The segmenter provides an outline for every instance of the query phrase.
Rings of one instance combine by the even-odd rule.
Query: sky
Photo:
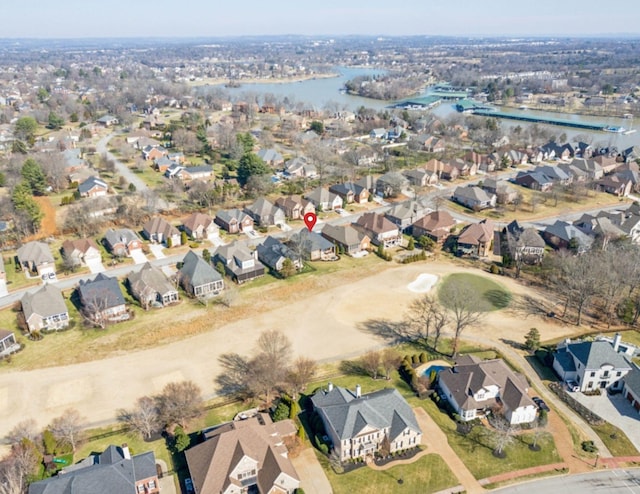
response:
[[[40,1],[0,0],[0,12],[4,21],[0,25],[0,38],[52,38],[183,37],[204,37],[289,34],[314,35],[381,35],[522,36],[582,36],[628,34],[640,34],[640,2],[633,0],[527,0],[394,0],[160,0],[70,0]]]

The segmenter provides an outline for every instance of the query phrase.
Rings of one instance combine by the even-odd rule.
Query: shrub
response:
[[[415,249],[415,242],[413,238],[414,237],[410,237],[408,241],[407,250],[411,251]]]
[[[290,409],[288,405],[282,400],[281,400],[273,413],[272,418],[274,422],[284,420],[288,418],[290,413]]]
[[[425,363],[429,360],[428,359],[426,352],[422,352],[421,354],[420,352],[419,359],[420,363]]]
[[[420,362],[420,358],[419,354],[413,354],[411,358],[412,364],[419,364]]]
[[[43,443],[45,454],[50,455],[55,454],[56,449],[57,445],[57,442],[53,434],[50,430],[46,429],[43,433]]]
[[[190,439],[188,435],[181,426],[177,426],[174,431],[174,447],[177,452],[182,452],[190,446]]]
[[[182,231],[181,234],[181,245],[186,245],[188,242],[188,237],[186,232],[184,231]]]
[[[598,449],[595,445],[593,441],[589,440],[590,441],[583,441],[581,444],[582,449],[586,452],[594,453],[598,451]]]
[[[408,256],[402,258],[402,264],[406,264],[421,261],[426,260],[426,253],[422,250],[420,253]]]
[[[496,264],[492,264],[489,271],[493,274],[500,274],[500,270],[498,266]]]

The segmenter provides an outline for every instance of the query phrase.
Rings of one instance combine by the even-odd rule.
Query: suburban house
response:
[[[623,378],[623,396],[629,401],[636,411],[640,414],[640,369],[635,367]],[[1,355],[2,348],[0,339],[0,353]]]
[[[247,231],[252,231],[254,227],[254,220],[245,212],[239,209],[230,209],[228,210],[221,210],[217,212],[215,219],[215,223],[228,232],[232,234]]]
[[[561,163],[556,166],[572,177],[572,182],[586,182],[588,178],[588,174],[583,170],[570,163]]]
[[[170,168],[180,166],[179,163],[171,159],[167,156],[162,156],[154,161],[154,167],[159,173],[165,174]]]
[[[640,205],[634,203],[625,210],[601,211],[594,215],[585,214],[579,219],[572,223],[590,236],[595,231],[595,236],[604,234],[609,235],[613,234],[617,235],[621,232],[625,236],[631,239],[632,242],[636,243],[640,242]],[[616,227],[618,231],[612,230],[612,227]],[[607,220],[606,224],[603,220]]]
[[[585,233],[577,227],[570,223],[561,220],[557,220],[553,224],[546,227],[542,232],[542,236],[547,243],[556,250],[563,249],[571,249],[578,253],[583,253],[590,249],[593,242],[593,238]]]
[[[264,227],[268,226],[284,224],[286,219],[285,212],[279,207],[275,205],[266,199],[261,197],[252,204],[245,207],[243,211],[252,218],[255,224]]]
[[[141,151],[142,155],[145,160],[156,160],[168,154],[168,152],[165,148],[158,144],[150,144],[143,147]]]
[[[365,234],[370,238],[372,243],[377,246],[382,245],[385,249],[399,244],[401,240],[401,235],[398,227],[384,216],[373,212],[369,212],[360,216],[353,226],[361,232]]]
[[[118,124],[118,118],[114,116],[110,115],[105,115],[96,120],[96,124],[97,123],[105,127],[109,127]]]
[[[526,264],[537,264],[541,262],[545,252],[546,243],[542,237],[535,228],[531,227],[527,228],[523,227],[515,220],[510,223],[502,230],[501,235],[501,252],[504,257],[505,252],[512,256],[516,255],[521,258]],[[508,245],[512,243],[512,248]]]
[[[14,333],[8,330],[0,329],[0,357],[4,357],[18,351],[21,347],[17,342]]]
[[[575,158],[571,161],[571,165],[586,173],[588,178],[592,180],[598,180],[603,177],[604,173],[602,167],[598,162],[593,159],[579,158]]]
[[[573,342],[568,338],[561,342],[554,353],[553,368],[560,378],[566,382],[570,380],[576,382],[581,392],[591,391],[597,389],[610,389],[616,391],[621,391],[624,385],[623,378],[632,370],[633,366],[628,359],[628,355],[620,352],[621,335],[618,333],[612,342],[599,340],[593,341],[581,341]]]
[[[355,183],[367,190],[370,194],[374,193],[376,188],[376,182],[373,176],[371,175],[366,175],[360,179]]]
[[[456,220],[452,217],[450,213],[444,210],[437,210],[429,213],[412,224],[412,235],[417,238],[423,236],[427,236],[441,246],[450,235],[452,230],[457,225]]]
[[[251,252],[244,243],[238,242],[234,242],[229,244],[220,246],[216,249],[213,256],[213,260],[216,265],[220,261],[225,269],[226,274],[239,284],[255,279],[265,274],[265,266],[258,260],[256,251]]]
[[[545,192],[550,190],[553,186],[553,180],[542,173],[533,171],[527,171],[525,172],[519,172],[515,178],[514,183],[530,189]]]
[[[344,204],[352,204],[350,203],[362,204],[367,203],[370,195],[367,189],[353,182],[343,182],[345,183],[336,184],[329,187],[329,191],[339,196],[343,199]]]
[[[275,204],[284,211],[286,218],[293,220],[302,219],[306,213],[315,213],[315,206],[310,202],[298,195],[290,195],[292,196],[281,197],[277,199]]]
[[[219,234],[219,228],[215,223],[212,217],[206,214],[196,212],[187,217],[182,223],[182,227],[189,237],[195,240],[199,240],[206,239],[210,237],[217,237]]]
[[[495,227],[493,222],[489,219],[485,219],[478,223],[472,223],[463,229],[457,239],[457,255],[471,255],[481,257],[487,257],[491,252],[491,248]]]
[[[440,179],[444,179],[452,181],[458,178],[460,174],[460,171],[457,167],[453,166],[449,163],[444,163],[441,161],[435,159],[431,159],[424,165],[424,169],[428,172],[436,175]]]
[[[64,240],[61,251],[63,257],[69,260],[75,265],[87,264],[93,261],[101,261],[101,252],[99,247],[93,239],[89,238],[82,238],[84,239],[70,240]]]
[[[565,160],[569,158],[574,155],[574,151],[571,145],[567,143],[562,145],[557,144],[555,141],[550,141],[550,142],[540,147],[539,149],[542,154],[542,159],[547,160],[554,158]]]
[[[486,178],[482,184],[482,188],[490,195],[496,195],[496,204],[509,204],[515,202],[518,198],[518,191],[506,181],[490,178]]]
[[[355,228],[350,224],[337,226],[338,225],[325,224],[322,229],[321,235],[336,246],[341,248],[344,253],[353,256],[357,256],[369,250],[371,240],[369,236]]]
[[[311,397],[313,408],[322,420],[326,432],[339,459],[344,462],[350,459],[372,457],[376,452],[385,451],[389,454],[418,446],[422,439],[422,432],[411,407],[396,389],[389,388],[362,395],[360,385],[356,386],[355,392],[329,383],[328,388],[317,392]]]
[[[211,178],[213,175],[213,167],[210,165],[188,166],[180,166],[179,164],[178,169],[170,176],[178,178],[184,182],[189,182],[195,180],[202,180]]]
[[[178,278],[180,283],[184,289],[190,296],[200,299],[204,299],[219,295],[225,286],[221,275],[207,262],[201,257],[192,251],[189,251],[185,256],[178,272]]]
[[[33,482],[29,487],[28,494],[82,494],[86,493],[97,494],[159,494],[160,490],[156,462],[154,453],[150,451],[132,456],[127,445],[123,443],[122,448],[110,445],[104,452],[90,456],[76,464],[66,467],[55,476],[41,481]]]
[[[385,214],[385,217],[398,227],[403,232],[410,227],[415,222],[431,211],[424,203],[416,200],[409,200],[394,204]]]
[[[411,185],[418,187],[425,187],[429,185],[434,185],[438,183],[438,175],[436,172],[432,171],[422,168],[417,168],[419,169],[409,170],[402,173],[407,179]]]
[[[105,246],[112,255],[119,257],[124,257],[130,255],[132,251],[142,249],[142,242],[136,233],[129,229],[115,229],[111,228],[106,231],[104,241]]]
[[[374,139],[384,139],[387,133],[386,129],[382,128],[376,128],[371,130],[369,134],[369,138]]]
[[[203,432],[203,441],[185,451],[187,464],[196,494],[240,494],[250,492],[276,494],[294,494],[300,483],[298,475],[290,461],[284,439],[296,434],[296,427],[292,420],[288,419],[273,423],[267,413],[260,413],[251,417],[227,423]]]
[[[107,195],[109,188],[108,184],[98,177],[94,176],[91,176],[84,181],[78,185],[78,191],[81,197],[98,197]]]
[[[597,181],[596,184],[597,190],[621,197],[627,197],[631,192],[633,184],[632,180],[623,175],[613,174],[604,177]]]
[[[395,197],[408,187],[409,183],[408,179],[400,173],[396,172],[389,172],[382,175],[375,181],[375,189],[377,194],[386,197]]]
[[[305,198],[315,206],[316,210],[321,211],[331,211],[337,208],[343,208],[343,199],[338,195],[329,191],[329,190],[323,187],[318,187],[306,195]]]
[[[467,176],[472,176],[476,175],[477,171],[477,165],[474,163],[465,162],[464,160],[458,158],[456,159],[450,160],[444,163],[446,168],[453,168],[457,169],[459,173],[458,176],[464,177]]]
[[[142,307],[146,309],[150,307],[163,307],[179,301],[179,295],[177,289],[167,278],[161,270],[147,262],[142,267],[139,271],[132,271],[126,278],[129,289],[134,298],[139,301]]]
[[[103,324],[107,322],[116,322],[129,319],[130,315],[126,307],[124,298],[117,278],[108,276],[100,272],[93,280],[80,280],[77,289],[83,313],[87,318],[99,324]]]
[[[156,216],[146,222],[143,227],[143,234],[150,242],[164,244],[168,247],[181,246],[181,235],[177,228],[173,226],[163,218]]]
[[[24,294],[21,300],[22,312],[29,332],[35,332],[43,330],[48,331],[63,329],[69,326],[69,313],[60,289],[50,284],[46,284],[34,292],[28,292]]]
[[[274,149],[261,149],[256,153],[259,158],[268,165],[275,168],[281,167],[284,163],[284,159],[282,155]]]
[[[337,259],[335,252],[335,245],[324,237],[312,231],[306,229],[302,229],[297,233],[293,234],[289,242],[290,246],[306,260],[315,261],[332,261]]]
[[[17,256],[20,265],[28,276],[41,277],[43,280],[55,278],[55,260],[47,244],[43,242],[33,241],[20,246],[17,251]]]
[[[532,171],[535,173],[540,173],[546,177],[555,185],[570,185],[573,180],[573,176],[562,168],[558,166],[542,165],[543,166],[538,166]]]
[[[440,396],[448,401],[463,421],[469,421],[478,417],[482,417],[496,409],[500,409],[506,420],[513,425],[530,423],[536,419],[537,407],[528,395],[528,384],[525,377],[512,371],[501,359],[486,360],[482,361],[472,356],[461,356],[456,362],[455,367],[442,370],[438,375],[438,385]]]
[[[304,157],[297,157],[287,161],[284,166],[284,176],[290,178],[295,177],[314,178],[318,175],[316,167]]]
[[[259,244],[256,249],[259,261],[276,272],[280,272],[283,268],[285,260],[289,259],[296,270],[301,270],[303,266],[302,257],[288,247],[279,240],[270,236],[268,236],[263,243]]]
[[[452,200],[472,210],[476,211],[488,208],[495,207],[497,199],[496,194],[489,194],[484,190],[476,186],[468,186],[466,187],[457,187],[452,196]]]
[[[614,223],[611,218],[603,215],[595,217],[587,214],[585,214],[573,223],[577,227],[595,240],[602,242],[602,246],[604,249],[609,241],[628,237],[626,232],[619,226]]]

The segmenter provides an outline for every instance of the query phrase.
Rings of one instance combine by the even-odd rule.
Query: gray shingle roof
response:
[[[624,381],[627,387],[633,391],[636,396],[640,397],[640,371],[636,366],[624,377]]]
[[[83,182],[78,186],[78,191],[82,194],[88,193],[90,191],[95,187],[102,188],[106,190],[108,189],[108,184],[98,177],[92,176]]]
[[[54,259],[48,245],[42,242],[33,241],[25,244],[17,250],[17,255],[21,262],[25,262],[34,263],[38,265],[45,263],[54,263]]]
[[[389,440],[393,441],[397,435],[407,427],[417,432],[421,431],[411,407],[402,397],[396,389],[385,389],[364,395],[360,399],[344,388],[334,387],[332,391],[316,393],[312,398],[313,405],[320,413],[324,414],[326,420],[335,431],[340,439],[352,438],[367,426],[371,426],[377,429],[391,428]]]
[[[292,244],[299,245],[302,250],[308,253],[320,250],[323,251],[333,248],[334,246],[331,242],[319,234],[306,229],[302,229],[291,237],[290,241]]]
[[[615,351],[610,343],[605,341],[595,341],[591,342],[586,342],[570,343],[567,348],[569,352],[573,354],[576,359],[587,369],[598,369],[603,365],[607,364],[611,365],[615,368],[631,368],[631,366],[625,357],[621,354]]]
[[[161,270],[147,262],[143,266],[138,272],[132,272],[127,276],[127,280],[132,290],[137,293],[141,293],[144,291],[151,290],[156,293],[163,295],[171,292],[175,292],[176,290]]]
[[[104,310],[126,304],[119,284],[117,278],[108,276],[100,272],[93,280],[80,280],[78,288],[81,300],[94,305],[96,300],[101,300],[100,309]]]
[[[130,459],[125,459],[120,448],[109,446],[104,452],[89,459],[82,467],[69,469],[64,473],[42,481],[32,483],[29,488],[29,494],[132,494],[136,492],[135,485],[136,481],[157,477],[154,452],[148,452],[134,456]]]
[[[182,276],[190,281],[190,283],[193,287],[206,285],[213,282],[222,280],[221,275],[208,263],[201,257],[192,251],[189,251],[185,256],[183,260],[183,264],[179,271]]]
[[[27,322],[31,316],[35,314],[45,317],[51,316],[68,312],[68,310],[61,293],[60,289],[50,284],[46,284],[33,293],[25,293],[21,300],[23,312]]]

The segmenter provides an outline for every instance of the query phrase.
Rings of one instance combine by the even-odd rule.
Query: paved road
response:
[[[603,471],[574,475],[555,477],[529,482],[492,491],[496,494],[560,493],[565,494],[640,494],[640,469],[624,469]]]
[[[100,139],[96,146],[96,151],[101,155],[106,154],[107,158],[113,161],[119,174],[126,178],[129,183],[133,183],[139,192],[150,190],[146,183],[131,170],[126,164],[121,162],[115,155],[108,150],[108,142],[116,135],[112,133]]]

